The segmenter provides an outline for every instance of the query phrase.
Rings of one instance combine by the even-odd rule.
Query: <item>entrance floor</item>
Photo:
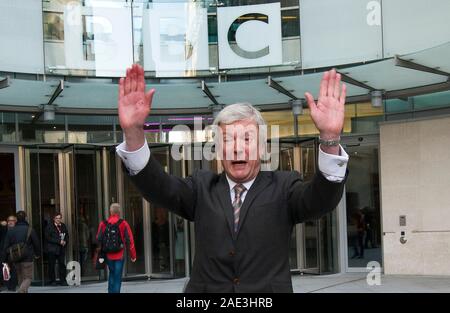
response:
[[[347,273],[345,274],[323,275],[318,276],[314,275],[294,275],[292,278],[295,293],[450,293],[450,277],[428,276],[413,276],[381,275],[381,285],[369,286],[366,281],[366,274],[362,273]],[[177,293],[182,292],[188,278],[181,278],[180,279],[160,280],[130,281],[122,283],[122,293]],[[36,293],[106,293],[107,289],[107,282],[100,283],[89,283],[83,284],[79,287],[31,287],[29,292]]]

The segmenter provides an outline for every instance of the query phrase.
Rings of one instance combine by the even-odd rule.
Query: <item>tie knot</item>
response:
[[[246,190],[246,187],[245,186],[241,184],[236,184],[234,188],[235,192],[235,197],[241,197],[242,193]]]

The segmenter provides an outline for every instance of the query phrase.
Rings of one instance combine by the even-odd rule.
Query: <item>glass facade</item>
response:
[[[55,114],[55,120],[45,121],[42,117],[42,112],[0,112],[0,143],[60,143],[83,144],[114,144],[122,142],[123,138],[117,115],[91,115]],[[421,117],[432,115],[447,114],[450,107],[450,92],[446,91],[427,95],[408,97],[408,100],[395,99],[383,101],[383,107],[373,107],[370,102],[360,102],[346,105],[344,134],[377,133],[379,122],[393,120]],[[194,118],[202,119],[201,127],[212,124],[213,118],[210,114],[158,115],[152,115],[148,117],[145,128],[148,143],[168,143],[179,142],[191,137],[195,141],[204,141],[208,138],[204,134],[194,133]],[[279,138],[294,136],[294,118],[291,110],[263,111],[262,114],[268,125],[270,139],[270,125],[279,126]],[[309,115],[309,109],[303,108],[303,114],[297,117],[299,136],[316,136],[318,133]],[[177,125],[184,125],[190,128],[189,132],[171,130]]]

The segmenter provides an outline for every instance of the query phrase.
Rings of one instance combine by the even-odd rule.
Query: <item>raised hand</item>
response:
[[[312,120],[320,133],[320,137],[326,140],[339,138],[343,128],[345,112],[346,85],[341,83],[341,75],[333,69],[324,73],[320,86],[319,97],[317,103],[315,102],[313,96],[308,92],[304,94],[309,107]],[[327,147],[325,152],[336,154],[339,153],[339,146],[334,147]]]
[[[139,64],[133,64],[132,67],[127,69],[125,78],[121,78],[119,82],[119,97],[118,104],[119,122],[124,133],[127,149],[127,150],[132,151],[139,149],[144,144],[145,140],[143,128],[146,119],[150,112],[153,97],[155,90],[152,89],[146,93],[145,88],[144,70]]]

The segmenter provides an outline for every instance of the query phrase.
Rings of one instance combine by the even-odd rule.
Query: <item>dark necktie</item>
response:
[[[234,211],[234,231],[237,232],[239,224],[239,218],[240,210],[242,205],[242,201],[241,197],[243,193],[246,189],[242,184],[236,184],[234,188],[235,194],[235,198],[232,204]]]

